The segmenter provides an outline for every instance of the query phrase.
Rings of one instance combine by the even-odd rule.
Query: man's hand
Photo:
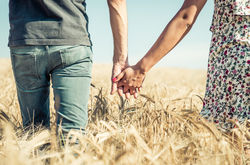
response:
[[[129,91],[125,92],[124,93],[124,88],[122,86],[118,87],[118,84],[117,77],[122,71],[128,67],[128,64],[125,65],[115,64],[113,66],[111,80],[112,83],[111,88],[111,92],[110,94],[112,95],[117,92],[118,92],[119,96],[123,96],[123,93],[128,100],[131,94]],[[134,95],[134,98],[137,98],[137,92],[136,92],[131,95]]]
[[[128,65],[123,65],[123,66],[119,64],[113,64],[112,72],[111,81],[112,84],[111,89],[111,95],[117,92],[118,92],[119,95],[122,96],[123,92],[122,88],[119,88],[118,90],[117,84],[118,86],[118,82],[114,81],[115,80],[114,78],[120,74],[127,66]]]
[[[126,93],[130,93],[130,95],[134,95],[135,99],[137,96],[137,90],[141,91],[140,90],[140,89],[145,78],[145,72],[142,70],[136,65],[132,66],[130,66],[128,67],[119,74],[116,78],[114,82],[119,84],[117,86],[118,88],[123,87],[123,92]]]

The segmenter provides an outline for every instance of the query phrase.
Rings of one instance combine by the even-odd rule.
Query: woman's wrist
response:
[[[136,69],[139,70],[140,73],[142,74],[146,74],[148,71],[149,70],[147,64],[142,60],[140,60],[135,66]]]

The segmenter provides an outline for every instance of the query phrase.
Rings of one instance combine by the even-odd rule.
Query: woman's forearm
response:
[[[137,64],[137,65],[140,69],[143,72],[147,72],[170,51],[175,47],[190,30],[198,15],[205,4],[207,0],[185,0],[185,1],[182,7],[174,17],[165,28],[157,40],[151,48],[146,54]]]

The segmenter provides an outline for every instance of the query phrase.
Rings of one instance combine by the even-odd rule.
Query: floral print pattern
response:
[[[234,0],[233,3],[232,8],[234,12],[235,15],[250,15],[250,0]]]
[[[235,122],[243,123],[246,119],[250,119],[250,107],[249,105],[250,101],[249,97],[250,91],[250,75],[249,71],[250,67],[250,52],[249,33],[250,15],[246,14],[244,7],[245,2],[250,0],[215,0],[215,7],[212,25],[210,28],[213,34],[210,49],[208,65],[208,69],[206,91],[204,99],[204,103],[201,115],[210,121],[213,121],[220,130],[225,131],[229,131],[235,126]],[[235,14],[235,9],[229,4],[237,4],[237,14]],[[240,11],[241,15],[238,14]]]
[[[232,11],[234,15],[250,15],[250,0],[215,0],[215,7],[219,7],[226,6]]]

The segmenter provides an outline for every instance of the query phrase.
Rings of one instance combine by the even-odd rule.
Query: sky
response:
[[[127,0],[128,22],[128,48],[129,64],[132,65],[142,58],[150,48],[168,23],[180,8],[184,0]],[[155,66],[176,67],[198,69],[206,69],[211,36],[209,29],[212,20],[213,8],[213,0],[208,0],[193,27],[187,36],[168,54]],[[112,64],[113,48],[113,40],[110,26],[108,6],[106,0],[86,0],[87,4],[87,13],[89,17],[89,30],[91,35],[91,39],[93,43],[94,63],[108,64]],[[1,48],[0,58],[2,57],[9,58],[9,48],[7,47],[9,26],[8,17],[8,0],[0,0],[0,18],[1,22],[0,27],[0,50]]]

